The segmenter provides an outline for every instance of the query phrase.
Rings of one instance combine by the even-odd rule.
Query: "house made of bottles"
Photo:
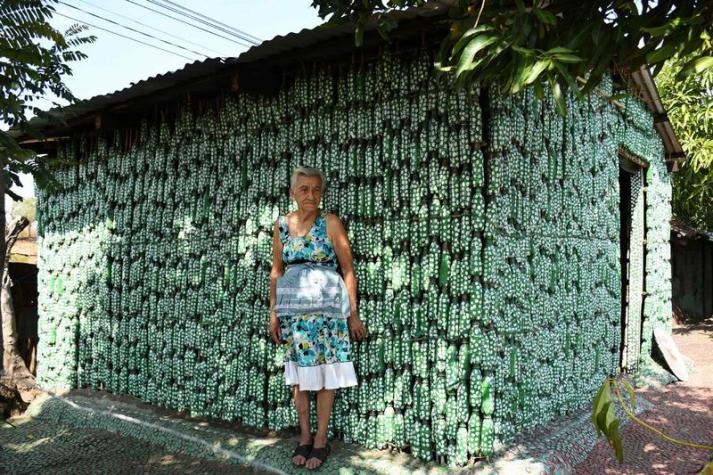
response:
[[[201,61],[63,109],[66,126],[37,123],[52,140],[33,145],[44,153],[60,186],[39,191],[39,334],[38,375],[41,385],[97,389],[136,397],[158,406],[274,430],[298,426],[290,390],[284,383],[281,351],[268,337],[268,299],[272,225],[279,214],[290,212],[289,175],[298,164],[320,167],[328,178],[322,207],[339,215],[347,227],[355,257],[360,313],[371,335],[351,346],[360,384],[337,392],[329,436],[375,448],[396,447],[423,459],[463,465],[471,456],[487,455],[514,436],[588,404],[605,377],[622,369],[632,373],[652,369],[652,332],[657,325],[670,330],[671,300],[670,265],[671,169],[681,154],[647,70],[624,78],[612,76],[581,102],[569,97],[566,117],[559,116],[550,97],[539,101],[530,90],[511,97],[478,85],[459,90],[434,72],[433,59],[438,43],[437,10],[421,9],[393,15],[399,23],[389,44],[367,31],[364,48],[355,49],[349,25],[280,35],[234,58]],[[609,99],[623,87],[632,93],[620,102]]]

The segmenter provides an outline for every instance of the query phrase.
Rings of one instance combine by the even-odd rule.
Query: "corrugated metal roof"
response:
[[[56,115],[62,117],[70,126],[78,120],[124,103],[203,78],[226,71],[238,65],[246,65],[286,55],[289,53],[333,40],[353,35],[355,29],[351,23],[336,25],[326,23],[316,27],[274,37],[250,48],[236,57],[222,58],[211,58],[188,63],[180,69],[152,76],[134,83],[127,87],[106,94],[94,96],[66,107],[51,109]],[[389,17],[398,22],[442,15],[447,11],[450,0],[440,0],[417,7],[401,11],[392,11],[388,13]],[[53,128],[47,120],[35,117],[31,122],[35,129],[47,132]],[[366,30],[375,30],[375,22],[366,26]]]
[[[206,76],[222,70],[227,66],[235,63],[237,58],[210,58],[205,60],[199,60],[187,64],[182,68],[162,74],[158,74],[139,81],[119,90],[80,101],[73,105],[63,109],[68,118],[88,112],[92,112],[113,105],[117,102],[124,102],[132,97],[140,95],[147,95],[173,86],[179,83],[191,80],[197,77]]]
[[[165,73],[152,76],[110,93],[94,96],[88,99],[81,100],[69,106],[51,109],[53,113],[66,121],[71,126],[73,122],[84,117],[137,98],[150,95],[156,92],[170,88],[182,83],[189,82],[197,78],[209,75],[223,70],[236,62],[236,58],[212,58],[204,60],[199,60],[187,64],[182,68]],[[53,126],[47,119],[37,117],[31,120],[30,124],[38,130],[45,132]]]

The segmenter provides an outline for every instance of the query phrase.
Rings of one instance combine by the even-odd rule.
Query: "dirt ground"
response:
[[[708,320],[697,324],[689,325],[674,325],[673,331],[674,339],[678,346],[680,351],[694,362],[695,368],[686,384],[690,386],[697,387],[713,388],[713,319]]]
[[[643,421],[661,430],[670,436],[690,442],[713,446],[713,319],[701,323],[690,325],[674,325],[673,337],[683,355],[692,360],[695,366],[688,381],[662,387],[639,390],[643,397],[654,404],[655,408],[640,416]],[[713,453],[704,450],[685,447],[671,443],[635,423],[628,423],[622,431],[624,450],[624,464],[619,464],[614,457],[613,450],[601,439],[586,460],[577,466],[575,473],[584,474],[697,474],[712,457]]]

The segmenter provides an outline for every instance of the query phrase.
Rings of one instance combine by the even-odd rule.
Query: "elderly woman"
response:
[[[297,211],[281,217],[275,222],[273,240],[273,261],[270,292],[270,332],[273,342],[286,346],[285,367],[286,383],[292,386],[301,432],[300,441],[293,454],[293,465],[315,469],[323,464],[332,449],[327,442],[327,429],[336,389],[357,385],[357,379],[350,353],[350,339],[364,339],[366,330],[357,313],[356,283],[350,246],[344,227],[337,216],[320,210],[319,205],[326,185],[324,176],[317,168],[301,167],[294,171],[291,178],[290,195],[297,205]],[[313,440],[310,427],[310,404],[308,391],[317,391],[317,411],[318,427]],[[341,268],[343,278],[337,271],[337,265]]]

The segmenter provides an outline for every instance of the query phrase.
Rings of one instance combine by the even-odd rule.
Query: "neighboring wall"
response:
[[[697,322],[713,317],[713,242],[705,237],[681,237],[672,232],[673,303],[686,321]]]
[[[475,90],[454,91],[433,75],[431,62],[425,55],[409,61],[390,57],[388,52],[379,61],[362,66],[316,68],[271,98],[242,93],[199,104],[180,104],[177,123],[165,120],[116,133],[110,141],[80,137],[58,152],[58,159],[80,159],[56,172],[62,188],[55,193],[40,192],[40,351],[38,372],[41,384],[106,389],[170,408],[276,430],[298,424],[283,374],[281,350],[270,343],[267,331],[272,226],[277,216],[290,210],[287,188],[291,168],[303,164],[321,167],[329,179],[323,207],[336,212],[346,224],[355,254],[361,314],[372,336],[352,345],[360,386],[338,391],[329,432],[371,447],[410,446],[415,456],[461,464],[471,455],[491,453],[494,442],[585,403],[603,377],[617,367],[619,333],[618,219],[616,169],[617,132],[622,128],[615,109],[596,97],[571,105],[567,120],[557,117],[550,103],[538,104],[529,95],[507,100]],[[489,128],[486,166],[481,118]]]

